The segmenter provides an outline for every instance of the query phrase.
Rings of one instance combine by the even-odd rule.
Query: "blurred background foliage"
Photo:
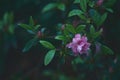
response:
[[[17,24],[22,23],[28,23],[29,17],[33,15],[34,23],[36,24],[40,24],[42,28],[43,27],[47,27],[47,28],[49,32],[49,29],[53,31],[48,33],[53,34],[55,34],[55,27],[60,23],[65,23],[67,18],[66,16],[69,10],[70,10],[75,7],[77,7],[72,4],[73,0],[0,0],[0,80],[89,80],[119,80],[120,78],[120,49],[120,35],[119,37],[120,31],[120,7],[119,9],[120,0],[104,0],[108,3],[103,4],[106,6],[113,9],[113,13],[109,13],[108,17],[104,24],[102,25],[103,29],[103,35],[104,41],[115,53],[114,55],[110,56],[103,56],[103,58],[99,61],[106,67],[102,67],[103,66],[99,65],[101,67],[92,67],[95,64],[91,65],[90,64],[78,65],[78,71],[70,65],[70,59],[67,59],[66,63],[61,66],[57,63],[59,62],[57,58],[48,66],[45,67],[43,64],[43,58],[46,52],[47,51],[38,44],[37,45],[32,47],[28,52],[23,53],[22,50],[25,45],[30,39],[34,37],[35,36],[30,34],[25,30],[23,29]],[[88,66],[91,66],[92,69],[86,70]],[[50,8],[45,9],[46,4]],[[98,63],[100,63],[96,61],[96,65]],[[61,61],[61,65],[62,63],[64,61]],[[82,74],[77,74],[80,73]]]

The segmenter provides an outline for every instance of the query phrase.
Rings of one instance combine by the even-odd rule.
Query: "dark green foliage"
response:
[[[49,49],[54,49],[55,48],[50,42],[46,41],[40,40],[40,43],[45,47]]]
[[[48,51],[48,52],[45,56],[44,60],[44,64],[45,66],[49,64],[52,60],[53,59],[55,54],[55,50],[52,50]]]

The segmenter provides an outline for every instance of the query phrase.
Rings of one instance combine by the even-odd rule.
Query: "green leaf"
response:
[[[34,29],[30,26],[26,24],[21,24],[23,23],[20,24],[18,25],[27,30],[32,30]]]
[[[96,32],[94,27],[95,26],[91,25],[90,30],[90,34],[93,39],[94,39],[100,36],[103,30],[101,28],[100,30]]]
[[[3,19],[4,24],[7,24],[8,22],[9,17],[8,19],[9,15],[8,13],[7,13],[5,13]]]
[[[95,29],[93,25],[91,25],[90,28],[90,33],[92,36],[95,32]]]
[[[61,3],[60,2],[57,6],[59,10],[64,11],[65,11],[65,7],[66,9],[65,4]]]
[[[51,10],[57,7],[57,4],[55,3],[50,3],[44,7],[42,11],[42,12],[46,12]]]
[[[40,40],[40,43],[45,47],[49,49],[55,49],[55,48],[50,42],[46,41]]]
[[[75,0],[74,3],[80,3],[80,0]]]
[[[34,26],[34,21],[32,17],[33,16],[30,16],[29,23],[30,26]]]
[[[53,74],[54,73],[50,70],[44,70],[43,73],[43,75],[48,76],[52,76]]]
[[[105,8],[107,11],[113,13],[114,11],[110,8]]]
[[[81,19],[86,21],[87,19],[85,15],[79,15],[79,16]]]
[[[94,39],[100,36],[103,30],[101,28],[99,31],[94,33],[93,36]]]
[[[113,55],[114,53],[110,48],[104,45],[102,45],[101,48],[103,54],[108,54]]]
[[[36,25],[34,29],[37,30],[40,26],[41,25]]]
[[[86,12],[87,8],[87,0],[80,0],[80,6],[83,11]]]
[[[60,40],[65,40],[65,37],[61,35],[59,35],[55,37],[55,39]]]
[[[36,33],[35,32],[31,30],[27,30],[28,33],[33,34],[35,35]]]
[[[72,33],[76,33],[74,26],[70,25],[71,24],[66,24],[66,27],[65,27],[68,31]]]
[[[79,57],[75,58],[72,62],[72,64],[79,64],[79,63],[83,64],[84,62],[84,60]]]
[[[83,12],[82,11],[78,9],[73,9],[75,10],[70,11],[68,15],[68,17],[77,16],[81,18],[82,20],[86,20],[86,17],[85,17]]]
[[[92,9],[94,7],[95,3],[95,1],[89,1],[89,4],[88,4]]]
[[[68,34],[69,36],[69,31],[65,28],[63,32],[65,33],[63,34],[67,36]]]
[[[106,7],[112,7],[115,3],[117,0],[109,0],[103,5]]]
[[[99,21],[98,26],[101,26],[103,24],[107,17],[107,13],[105,13],[100,17]]]
[[[75,10],[70,11],[68,15],[68,17],[76,16],[80,16],[84,13],[82,11],[78,9],[73,9]]]
[[[102,25],[106,19],[107,17],[107,13],[105,13],[101,16],[96,10],[92,10],[91,9],[90,14],[93,14],[91,15],[94,22],[97,26],[98,27]]]
[[[13,24],[14,16],[12,12],[8,13],[8,24]]]
[[[92,9],[90,10],[90,14],[94,22],[92,23],[95,23],[99,28],[99,21],[101,20],[100,15],[96,10]]]
[[[79,33],[83,31],[84,31],[84,30],[86,26],[87,25],[80,25],[76,28],[76,32]]]
[[[53,50],[48,51],[48,52],[45,56],[44,60],[44,64],[45,66],[49,64],[52,60],[54,57],[56,50],[55,49]]]
[[[10,25],[8,29],[11,34],[15,33],[14,32],[15,26],[14,25]]]
[[[37,38],[34,38],[32,39],[26,43],[25,47],[23,48],[22,52],[26,52],[27,51],[37,42]]]

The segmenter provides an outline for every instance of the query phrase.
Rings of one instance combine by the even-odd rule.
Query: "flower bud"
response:
[[[39,32],[38,30],[37,35],[39,38],[42,36],[42,32],[40,31]]]
[[[104,0],[98,0],[97,2],[97,6],[101,6]]]
[[[65,29],[65,25],[64,23],[61,27],[62,31],[63,30]]]

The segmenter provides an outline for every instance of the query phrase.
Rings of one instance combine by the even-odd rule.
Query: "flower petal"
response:
[[[80,34],[76,34],[75,37],[76,38],[81,38],[81,35]]]

